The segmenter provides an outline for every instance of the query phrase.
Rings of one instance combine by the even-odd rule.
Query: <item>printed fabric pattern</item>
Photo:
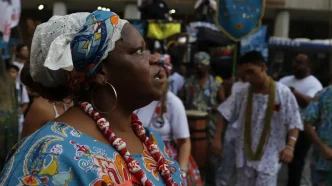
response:
[[[240,92],[231,95],[224,103],[219,106],[218,110],[229,123],[233,123],[234,128],[238,128],[236,136],[238,136],[235,146],[236,158],[236,164],[237,168],[249,167],[261,173],[272,175],[276,174],[279,170],[280,166],[279,159],[279,154],[286,145],[287,130],[296,129],[303,130],[303,126],[297,102],[294,96],[290,91],[288,87],[277,82],[276,85],[276,90],[273,114],[270,125],[271,125],[271,129],[269,133],[269,137],[263,149],[263,155],[260,161],[252,161],[246,158],[244,151],[244,132],[245,110],[247,102],[248,91],[248,87],[243,88]],[[251,148],[254,150],[257,148],[264,124],[264,119],[268,101],[268,95],[258,94],[253,94],[253,103],[251,121],[251,128],[252,144]]]
[[[185,85],[186,99],[185,105],[186,109],[204,111],[208,111],[208,109],[213,106],[211,105],[216,105],[218,104],[217,99],[217,95],[219,90],[220,84],[219,82],[215,80],[212,76],[210,76],[207,82],[201,87],[198,82],[196,78],[197,77],[191,76],[193,77],[189,78]]]
[[[117,151],[112,147],[96,140],[63,123],[54,122],[50,122],[32,135],[22,140],[15,146],[10,154],[6,164],[0,175],[0,185],[4,186],[19,185],[39,185],[60,186],[87,185],[91,186],[112,185],[141,185],[140,181],[136,180],[134,176],[129,171],[125,162]],[[142,154],[132,154],[135,159],[139,161],[140,165],[154,185],[160,186],[165,184],[157,169],[157,164],[145,146]],[[181,176],[181,171],[178,164],[168,156],[166,148],[160,136],[150,129],[145,128],[153,143],[158,145],[162,152],[170,167],[174,180],[178,186],[182,186],[186,185],[185,181]]]
[[[316,131],[321,141],[330,148],[332,148],[332,138],[331,134],[332,130],[332,124],[331,120],[332,116],[332,87],[330,86],[317,93],[307,108],[302,113],[304,123],[310,123],[316,127]],[[313,160],[312,162],[315,170],[324,171],[332,171],[332,160],[326,160],[316,148],[314,148],[313,155]]]
[[[85,82],[85,86],[87,86],[91,77],[95,74],[99,65],[107,56],[109,52],[113,50],[115,46],[115,42],[121,37],[121,32],[123,27],[127,21],[120,19],[118,15],[113,12],[101,11],[97,10],[89,15],[86,20],[86,22],[71,42],[71,51],[74,68],[71,75],[74,79],[72,83],[76,86],[80,85],[81,83]]]

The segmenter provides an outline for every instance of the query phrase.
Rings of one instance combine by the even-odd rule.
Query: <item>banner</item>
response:
[[[11,28],[15,27],[19,24],[21,12],[21,0],[10,0],[11,2],[12,11],[11,20]]]
[[[158,23],[150,22],[148,25],[147,38],[161,40],[165,39],[176,34],[181,33],[181,23]]]
[[[255,50],[261,52],[267,62],[268,58],[268,44],[266,40],[267,28],[267,26],[263,25],[254,33],[241,41],[241,49],[240,47],[241,56],[248,52]]]
[[[286,0],[266,0],[266,7],[269,8],[285,8]]]
[[[0,32],[4,33],[3,34],[3,40],[6,42],[8,42],[10,37],[11,28],[12,28],[18,25],[20,18],[21,8],[21,4],[20,0],[0,0]]]
[[[239,41],[244,38],[253,33],[261,26],[261,22],[264,15],[265,4],[265,0],[217,0],[217,9],[215,19],[216,24],[222,32],[234,41]]]
[[[144,20],[128,20],[132,25],[136,27],[136,28],[140,33],[143,37],[145,37],[146,31],[146,29],[147,25],[146,27],[147,22]]]

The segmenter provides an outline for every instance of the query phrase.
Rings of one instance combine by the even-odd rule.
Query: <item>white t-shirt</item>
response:
[[[179,90],[181,90],[184,84],[184,80],[183,76],[182,76],[178,73],[177,72],[173,73],[168,79],[169,85],[169,90],[172,92],[176,95],[178,94]]]
[[[305,78],[301,79],[296,79],[294,75],[290,75],[292,76],[287,76],[279,80],[279,82],[289,87],[294,87],[295,90],[305,95],[313,98],[317,92],[323,89],[323,87],[322,85],[317,78],[311,75]]]
[[[29,103],[30,101],[27,91],[26,87],[22,84],[19,83],[21,82],[16,81],[16,86],[18,103],[21,105]],[[22,131],[23,127],[24,117],[24,115],[22,114],[18,116],[19,120],[19,129],[18,127],[19,133],[19,138],[20,140],[20,135]]]
[[[18,103],[21,104],[29,103],[30,101],[27,91],[26,87],[22,84],[21,84],[18,82],[16,82],[16,89],[18,93],[17,96],[18,94]]]
[[[19,68],[19,72],[18,76],[16,80],[17,82],[21,83],[21,81],[20,77],[21,71],[24,66],[24,64],[20,63],[15,61],[14,63],[13,61],[13,65],[17,66]]]
[[[149,127],[157,131],[160,135],[164,141],[171,141],[175,139],[181,139],[190,137],[189,128],[185,110],[184,106],[181,100],[175,95],[172,92],[168,91],[167,96],[167,112],[163,116],[164,123],[162,124],[159,112],[160,110],[160,101],[154,101],[145,107],[137,110],[135,112],[138,116],[144,127]]]
[[[234,83],[232,87],[232,95],[233,93],[235,94],[239,92],[249,85],[249,83],[241,81],[238,81]]]

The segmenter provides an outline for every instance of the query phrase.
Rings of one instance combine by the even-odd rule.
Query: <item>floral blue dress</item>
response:
[[[8,157],[7,162],[0,175],[0,186],[35,185],[60,186],[87,185],[91,186],[114,185],[142,185],[129,171],[125,162],[118,152],[112,147],[98,141],[68,125],[63,123],[54,122],[50,122],[42,128],[30,136],[20,141],[12,150]],[[131,154],[138,161],[150,180],[157,186],[166,185],[157,169],[157,164],[148,151],[146,146],[141,154]],[[173,174],[173,180],[180,186],[184,186],[185,182],[183,178],[178,164],[167,155],[167,150],[160,136],[155,132],[150,129],[145,129],[153,143],[158,144],[159,147],[167,161]]]

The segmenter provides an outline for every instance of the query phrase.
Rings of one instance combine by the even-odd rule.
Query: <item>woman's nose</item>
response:
[[[149,54],[149,61],[151,65],[154,65],[158,63],[159,59],[159,57],[153,54]]]

